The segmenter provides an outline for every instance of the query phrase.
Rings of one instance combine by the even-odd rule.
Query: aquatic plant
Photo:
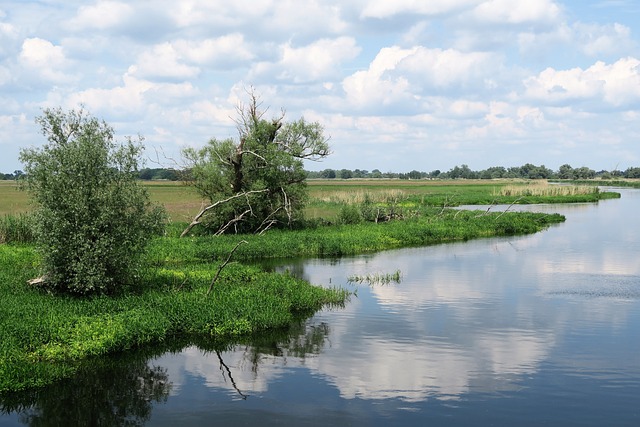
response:
[[[388,285],[392,283],[400,283],[402,275],[400,270],[396,270],[395,272],[391,273],[369,273],[362,275],[355,274],[348,277],[347,281],[350,283],[366,283],[370,285]]]

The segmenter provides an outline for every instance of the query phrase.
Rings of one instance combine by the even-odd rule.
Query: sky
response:
[[[304,119],[322,124],[333,153],[326,160],[304,164],[308,170],[357,169],[396,172],[446,170],[466,163],[473,171],[495,166],[511,167],[531,163],[556,170],[562,164],[608,171],[640,166],[640,2],[633,0],[225,0],[56,1],[2,0],[0,7],[0,172],[8,173],[21,168],[19,149],[42,146],[46,141],[34,120],[45,108],[60,107],[66,110],[82,108],[113,126],[120,140],[141,134],[145,139],[146,167],[171,167],[180,163],[183,147],[201,147],[210,139],[236,138],[236,107],[247,100],[247,91],[254,87],[270,117],[286,112],[285,120]]]

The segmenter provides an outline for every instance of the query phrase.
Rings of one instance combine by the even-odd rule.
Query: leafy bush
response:
[[[344,205],[341,209],[339,215],[339,222],[343,224],[358,224],[362,222],[363,218],[362,214],[360,210],[357,206],[353,205]]]
[[[19,157],[25,165],[25,184],[37,205],[35,213],[35,232],[42,259],[43,285],[51,289],[81,294],[113,292],[119,285],[131,283],[135,277],[140,255],[149,239],[163,227],[165,215],[160,207],[151,205],[147,191],[137,184],[138,157],[143,149],[139,140],[136,144],[130,139],[121,146],[114,141],[114,131],[107,123],[86,115],[83,110],[65,113],[60,109],[46,109],[43,116],[36,119],[48,141],[42,148],[23,149]]]

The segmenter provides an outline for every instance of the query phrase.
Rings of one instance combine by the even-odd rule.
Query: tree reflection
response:
[[[96,360],[82,367],[74,378],[60,382],[46,388],[7,395],[0,397],[0,411],[7,414],[17,412],[22,423],[32,426],[65,426],[69,425],[88,426],[141,426],[150,418],[153,402],[166,402],[172,387],[164,367],[146,365],[149,354],[139,352],[121,357]]]
[[[142,426],[150,419],[154,404],[167,402],[172,386],[166,367],[152,365],[149,361],[163,354],[181,352],[184,348],[195,345],[206,353],[215,354],[219,363],[220,374],[244,400],[248,396],[235,381],[236,367],[224,361],[231,355],[227,352],[240,352],[243,359],[251,365],[251,371],[257,375],[261,363],[266,356],[284,358],[290,357],[303,358],[308,354],[319,354],[327,339],[330,328],[325,324],[313,325],[301,318],[287,329],[270,331],[232,342],[209,339],[202,337],[171,341],[157,347],[124,353],[116,356],[95,359],[87,362],[80,367],[76,376],[44,388],[16,393],[0,395],[0,414],[18,413],[20,422],[30,426],[57,425],[108,426]]]

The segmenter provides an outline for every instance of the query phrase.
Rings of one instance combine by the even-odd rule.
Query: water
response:
[[[3,405],[15,409],[0,417],[0,425],[120,425],[127,421],[140,425],[351,425],[355,426],[426,425],[489,425],[640,426],[640,204],[640,191],[621,189],[622,199],[582,205],[525,206],[519,209],[564,213],[568,221],[535,235],[400,250],[336,260],[306,260],[282,266],[316,284],[346,287],[358,293],[344,309],[326,309],[286,334],[267,335],[260,341],[221,349],[191,346],[171,352],[161,349],[120,356],[73,380]],[[399,284],[349,284],[349,276],[396,272],[402,272]]]

